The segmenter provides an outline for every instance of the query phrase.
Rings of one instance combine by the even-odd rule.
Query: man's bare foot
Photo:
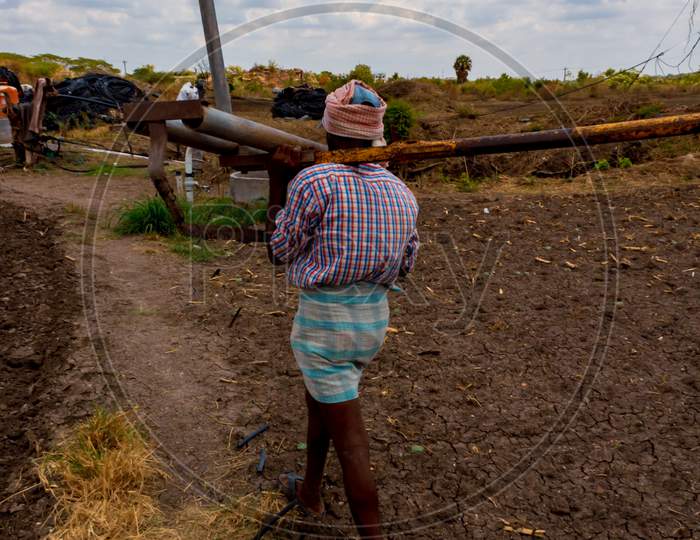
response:
[[[325,508],[319,492],[316,496],[310,496],[303,491],[303,481],[300,479],[294,482],[295,494],[303,509],[313,514],[321,516],[324,512]],[[279,482],[282,488],[283,492],[288,493],[291,491],[290,486],[290,479],[288,474],[284,474],[279,477]]]

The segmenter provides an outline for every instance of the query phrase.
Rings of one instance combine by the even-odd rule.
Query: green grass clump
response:
[[[178,201],[187,223],[213,229],[224,227],[240,228],[249,226],[265,221],[267,210],[267,202],[263,200],[256,204],[249,206],[243,206],[237,205],[227,198],[212,198],[198,201],[193,206],[183,200]],[[117,223],[114,229],[117,234],[123,235],[156,234],[162,236],[173,236],[176,232],[176,228],[171,216],[163,200],[156,196],[132,203],[124,208],[120,213]],[[200,251],[199,247],[187,246],[187,249],[177,245],[172,250],[178,252],[191,251],[197,257],[201,256],[208,260],[212,257],[208,254]]]
[[[176,228],[171,216],[163,200],[159,197],[154,197],[138,201],[123,209],[119,217],[115,230],[118,234],[123,235],[149,234],[154,233],[165,236],[169,236],[174,234]]]
[[[246,227],[265,220],[267,208],[267,203],[263,200],[249,207],[237,205],[229,198],[213,198],[200,201],[191,206],[183,200],[179,202],[185,214],[185,219],[190,223],[203,226],[214,227],[228,226],[233,227]]]
[[[626,157],[622,157],[618,159],[618,161],[617,166],[622,169],[626,169],[632,167],[633,163],[631,159]]]
[[[192,238],[180,235],[177,235],[169,241],[169,248],[172,252],[185,257],[194,262],[201,263],[209,262],[224,255],[223,251],[211,247],[206,241]]]
[[[611,166],[608,160],[604,159],[597,161],[594,166],[595,170],[601,171],[606,170],[610,170]]]

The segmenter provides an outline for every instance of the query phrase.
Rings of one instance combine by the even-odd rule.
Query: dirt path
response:
[[[393,297],[392,331],[383,352],[366,374],[363,397],[383,510],[390,531],[418,538],[507,538],[506,527],[544,529],[548,538],[690,538],[699,533],[698,416],[700,409],[700,343],[696,327],[700,300],[700,188],[688,184],[613,194],[615,229],[601,230],[600,209],[588,195],[421,195],[423,248],[418,269],[404,294]],[[40,213],[61,212],[67,253],[81,263],[84,277],[97,276],[83,281],[88,321],[75,330],[79,344],[92,334],[97,355],[73,354],[84,371],[104,369],[111,392],[121,406],[135,406],[175,472],[174,488],[163,497],[170,506],[198,492],[217,497],[273,488],[278,473],[303,466],[303,387],[287,345],[297,297],[269,267],[263,249],[229,244],[230,255],[211,264],[191,266],[156,240],[116,239],[103,226],[109,222],[109,209],[151,190],[143,179],[119,178],[103,192],[104,210],[96,222],[94,247],[81,254],[83,216],[74,206],[89,208],[94,183],[79,177],[32,177],[22,174],[0,178],[0,200],[39,207]],[[333,458],[325,486],[330,523],[351,533],[338,467]],[[272,428],[241,454],[231,444],[265,422]],[[257,476],[253,466],[261,446],[269,455],[266,474]]]

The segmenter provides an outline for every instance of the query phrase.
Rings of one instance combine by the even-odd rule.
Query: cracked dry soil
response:
[[[544,530],[547,538],[692,538],[700,535],[698,451],[700,447],[700,345],[698,315],[700,304],[700,189],[691,183],[674,187],[654,187],[612,194],[613,230],[592,196],[420,194],[423,246],[418,267],[402,294],[392,296],[392,331],[381,354],[365,374],[362,397],[387,533],[415,538],[510,538],[506,527]],[[288,346],[297,293],[280,285],[282,279],[270,271],[263,248],[236,247],[234,258],[193,267],[204,279],[189,291],[186,265],[151,240],[105,238],[95,245],[99,281],[95,290],[119,382],[171,459],[185,488],[195,478],[205,478],[222,493],[237,496],[274,487],[279,473],[302,469],[305,420],[302,382]],[[65,360],[77,304],[70,296],[74,281],[52,235],[48,240],[22,222],[23,211],[3,206],[3,239],[20,238],[3,252],[1,284],[13,301],[2,305],[3,330],[3,435],[4,469],[15,477],[33,454],[24,434],[40,431],[50,438],[52,427],[42,422],[42,410],[60,414],[59,388],[46,383],[40,368],[8,361],[27,340],[36,351],[55,343],[52,366]],[[331,454],[324,494],[329,514],[323,524],[296,521],[272,537],[297,537],[300,531],[338,536],[354,534],[336,460]],[[266,422],[271,429],[240,453],[230,443]],[[30,264],[38,289],[28,296],[16,274]],[[174,506],[194,492],[197,481],[186,495],[176,489],[164,494],[164,503]],[[25,526],[47,509],[46,502],[32,514],[34,499],[20,498],[26,506]],[[259,448],[266,447],[269,461],[263,476],[254,472]],[[84,357],[82,368],[95,370],[95,361]],[[231,313],[244,308],[231,329]]]

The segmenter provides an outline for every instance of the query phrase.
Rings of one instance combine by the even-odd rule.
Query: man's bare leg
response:
[[[345,490],[353,517],[359,533],[364,538],[381,538],[379,503],[375,482],[370,468],[369,441],[362,417],[359,399],[339,404],[318,404],[323,423],[333,442],[342,468]]]
[[[298,498],[305,507],[314,512],[320,513],[324,510],[321,498],[321,487],[330,441],[330,435],[324,426],[318,402],[306,391],[306,400],[308,412],[307,441],[307,462],[304,480],[297,493]]]

